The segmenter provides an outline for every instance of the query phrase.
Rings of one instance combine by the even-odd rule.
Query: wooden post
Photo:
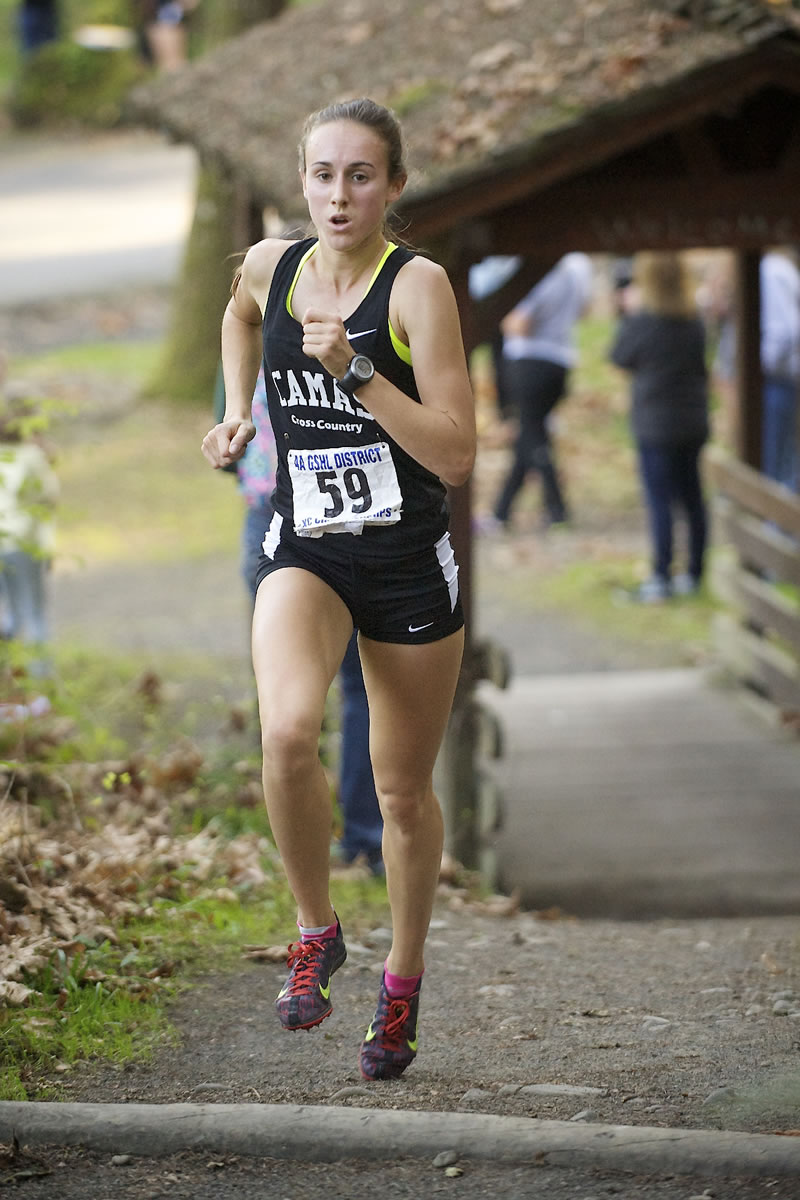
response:
[[[436,788],[444,814],[446,852],[458,862],[471,869],[477,867],[479,856],[475,751],[475,724],[473,642],[471,503],[471,485],[469,481],[463,486],[449,490],[451,540],[459,568],[459,590],[465,618],[465,643],[464,656],[453,707],[437,763]],[[475,345],[468,285],[468,262],[459,255],[446,264],[459,309],[467,359]]]
[[[736,313],[737,325],[736,348],[736,379],[734,443],[737,455],[741,461],[757,470],[761,470],[762,454],[762,410],[761,337],[760,250],[738,251],[736,258]]]
[[[446,852],[466,867],[479,870],[487,886],[495,886],[496,864],[490,837],[501,821],[502,801],[494,781],[481,769],[480,758],[488,754],[495,757],[501,752],[502,738],[497,720],[475,696],[476,682],[487,678],[500,687],[506,687],[511,673],[505,651],[489,642],[475,644],[474,623],[471,487],[470,483],[449,491],[451,539],[459,568],[460,593],[465,616],[465,652],[451,715],[436,766],[435,784],[444,814]],[[453,252],[453,246],[446,264],[459,309],[467,360],[481,340],[485,326],[478,318],[476,308],[469,295],[469,268],[473,260],[468,250]]]

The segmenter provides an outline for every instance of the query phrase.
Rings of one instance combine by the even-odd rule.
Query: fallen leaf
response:
[[[29,999],[34,993],[32,989],[20,983],[10,980],[0,980],[0,1002],[12,1007],[19,1007],[25,1005]]]
[[[288,957],[288,949],[287,945],[257,946],[246,945],[242,947],[242,953],[244,957],[257,961],[280,962],[285,962]]]

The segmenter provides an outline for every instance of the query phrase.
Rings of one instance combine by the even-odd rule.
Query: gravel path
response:
[[[280,1027],[271,1005],[286,972],[281,964],[247,964],[224,982],[211,975],[178,1000],[171,1013],[181,1036],[180,1045],[161,1051],[155,1064],[104,1069],[66,1079],[67,1099],[113,1102],[352,1103],[359,1106],[485,1112],[499,1115],[700,1128],[736,1128],[762,1133],[794,1127],[800,1102],[800,1084],[792,1074],[800,1041],[800,943],[796,919],[630,923],[543,918],[529,913],[493,917],[444,892],[426,944],[427,974],[421,1009],[421,1052],[407,1076],[394,1084],[370,1084],[359,1078],[357,1050],[372,1011],[389,931],[367,928],[348,936],[348,963],[335,977],[335,1014],[319,1029],[290,1038]]]
[[[82,1068],[59,1079],[68,1100],[125,1103],[272,1103],[479,1113],[593,1123],[776,1132],[795,1128],[800,1097],[796,1071],[800,1034],[800,944],[794,919],[633,924],[547,919],[531,914],[492,916],[449,892],[441,895],[428,942],[428,968],[421,1010],[420,1055],[402,1080],[368,1085],[358,1075],[357,1048],[372,1009],[388,931],[356,928],[349,932],[348,961],[334,981],[334,1014],[320,1029],[290,1037],[280,1029],[272,1005],[284,973],[281,965],[247,963],[229,977],[207,976],[177,1001],[171,1012],[180,1040],[149,1064]],[[209,1152],[117,1164],[110,1154],[46,1153],[44,1161],[58,1178],[57,1194],[50,1176],[21,1184],[20,1193],[30,1200],[79,1200],[89,1183],[98,1200],[113,1196],[153,1197],[308,1197],[318,1185],[330,1196],[361,1200],[380,1188],[391,1196],[439,1195],[597,1199],[610,1195],[686,1200],[700,1195],[739,1200],[797,1196],[797,1180],[702,1180],[679,1176],[634,1177],[618,1172],[465,1162],[459,1179],[446,1177],[430,1162],[380,1161],[374,1174],[355,1161],[329,1167],[218,1156]]]

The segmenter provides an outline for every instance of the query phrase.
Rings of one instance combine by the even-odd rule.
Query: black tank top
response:
[[[313,540],[315,547],[334,538],[339,549],[347,546],[354,552],[377,558],[432,545],[447,529],[446,491],[442,481],[399,447],[355,396],[345,393],[316,359],[309,358],[302,351],[302,325],[291,313],[292,294],[303,263],[315,250],[317,239],[309,238],[290,245],[276,266],[263,319],[264,366],[270,417],[275,437],[278,460],[273,506],[286,520],[294,521],[293,491],[288,463],[289,451],[367,447],[385,441],[390,449],[402,497],[401,519],[395,524],[365,525],[362,534],[326,533]],[[354,353],[361,352],[371,357],[377,371],[415,401],[420,403],[409,352],[390,327],[388,299],[399,269],[414,257],[413,252],[390,244],[361,303],[344,323]]]

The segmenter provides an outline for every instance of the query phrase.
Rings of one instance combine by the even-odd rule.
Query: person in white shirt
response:
[[[32,418],[32,408],[26,401],[7,394],[0,397],[0,580],[7,609],[5,635],[28,645],[43,645],[49,638],[46,602],[46,576],[54,546],[54,527],[52,513],[58,494],[58,481],[45,451],[37,441],[27,435]]]
[[[567,392],[569,370],[577,361],[573,328],[591,300],[592,266],[589,256],[579,253],[570,253],[561,258],[555,266],[503,320],[506,387],[519,416],[519,431],[512,464],[495,506],[494,517],[497,524],[507,526],[511,517],[512,506],[528,475],[536,471],[541,476],[546,525],[558,524],[568,520],[567,508],[554,460],[548,422],[555,407]]]

